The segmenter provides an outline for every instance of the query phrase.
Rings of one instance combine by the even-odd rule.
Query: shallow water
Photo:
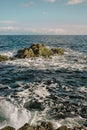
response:
[[[64,124],[71,127],[82,125],[85,127],[87,126],[87,36],[0,36],[0,53],[12,56],[16,53],[18,49],[29,46],[34,43],[39,42],[44,43],[48,47],[62,47],[65,51],[64,55],[60,56],[52,56],[51,58],[47,59],[40,57],[41,58],[25,59],[20,59],[13,61],[8,61],[0,63],[0,128],[5,126],[8,124],[16,128],[23,126],[27,122],[34,125],[41,121],[45,120],[53,122],[54,126],[57,127]]]

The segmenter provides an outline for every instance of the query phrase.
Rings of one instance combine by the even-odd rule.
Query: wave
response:
[[[4,100],[0,100],[0,128],[4,127],[8,125],[9,125],[17,129],[21,127],[23,124],[28,123],[30,118],[31,118],[31,116],[28,110],[28,113],[26,109],[19,109],[15,104],[14,106],[11,102]]]

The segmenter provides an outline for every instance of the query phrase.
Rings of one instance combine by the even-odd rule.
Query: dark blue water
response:
[[[42,36],[34,35],[22,35],[20,36],[16,35],[11,35],[13,36],[7,35],[9,36],[0,36],[0,51],[14,50],[18,49],[17,50],[21,48],[28,47],[32,44],[35,43],[42,43],[47,45],[50,46],[60,47],[61,46],[63,48],[69,48],[73,50],[76,50],[81,52],[85,52],[87,55],[87,36],[81,35],[83,36],[48,36],[40,35]]]
[[[60,47],[64,49],[64,55],[60,56],[54,56],[49,59],[45,59],[41,57],[37,58],[29,59],[19,59],[12,61],[8,61],[0,63],[0,128],[8,124],[17,128],[21,127],[24,123],[28,122],[34,124],[40,121],[48,120],[54,122],[72,127],[77,125],[80,126],[82,125],[85,129],[87,125],[87,36],[47,36],[25,35],[18,36],[14,35],[10,36],[0,36],[0,54],[3,54],[11,56],[19,49],[23,48],[28,47],[34,43],[41,43],[47,46],[52,47]],[[34,106],[39,103],[38,107],[34,107]],[[33,105],[29,104],[33,101]],[[13,120],[15,115],[15,121]]]

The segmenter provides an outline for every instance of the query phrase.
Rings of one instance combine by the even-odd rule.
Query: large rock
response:
[[[41,44],[37,43],[39,44],[34,44],[29,47],[30,48],[26,48],[19,50],[18,49],[17,55],[14,57],[20,58],[24,58],[37,57],[43,56],[44,57],[48,57],[55,54],[64,54],[64,50],[60,48],[50,49],[46,48],[46,46],[42,44]]]
[[[0,53],[0,62],[4,61],[9,60],[9,57],[4,55],[1,55]]]

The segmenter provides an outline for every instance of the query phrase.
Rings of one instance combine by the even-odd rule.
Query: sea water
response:
[[[7,55],[11,57],[15,55],[18,49],[29,47],[34,43],[41,43],[45,45],[50,48],[55,47],[53,48],[59,47],[64,49],[64,55],[56,55],[46,59],[42,57],[26,59],[17,59],[17,60],[1,62],[0,65],[0,128],[9,125],[14,127],[17,129],[24,125],[26,122],[32,125],[36,125],[42,121],[48,121],[52,122],[55,128],[56,128],[62,125],[67,125],[68,127],[81,126],[87,127],[87,36],[55,36],[25,35],[17,36],[19,35],[9,35],[7,36],[0,36],[0,54]]]

